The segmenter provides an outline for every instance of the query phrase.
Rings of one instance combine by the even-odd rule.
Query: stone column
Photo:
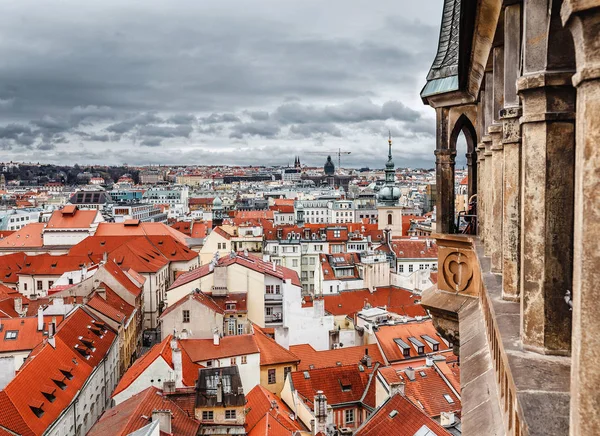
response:
[[[570,82],[574,68],[572,36],[562,26],[559,15],[560,0],[531,0],[523,4],[525,17],[524,26],[523,76],[518,79],[517,87],[523,103],[522,128],[521,274],[520,283],[522,319],[521,328],[523,347],[543,353],[566,355],[570,353],[571,341],[571,313],[564,300],[565,292],[572,287],[572,269],[575,131],[574,119],[575,91]]]
[[[456,150],[444,149],[435,150],[436,160],[436,170],[437,198],[436,225],[438,233],[454,233],[454,188],[455,162]]]
[[[579,1],[565,0],[562,9],[562,19],[573,35],[577,64],[577,71],[572,80],[577,90],[575,174],[573,288],[573,322],[570,417],[570,435],[595,434],[600,426],[600,415],[598,411],[598,387],[600,383],[600,373],[597,363],[598,351],[600,347],[600,327],[597,308],[600,301],[600,245],[598,241],[600,234],[600,77],[600,1],[588,1],[584,7]]]
[[[491,261],[491,271],[495,273],[502,273],[502,230],[503,226],[502,219],[503,189],[503,165],[502,124],[493,124],[488,130],[492,140],[490,149],[492,157],[491,182],[491,214],[489,215],[491,219],[490,226],[491,245],[490,249]]]
[[[503,185],[503,207],[502,211],[503,227],[502,231],[503,247],[502,257],[503,267],[503,297],[508,300],[518,301],[519,296],[519,275],[520,267],[519,263],[520,253],[520,216],[521,140],[519,119],[521,112],[520,107],[504,108],[500,114],[503,121],[503,134],[502,138],[504,166]]]
[[[477,196],[477,204],[478,234],[482,242],[485,243],[485,232],[486,226],[484,209],[485,205],[485,174],[486,170],[485,165],[485,146],[481,141],[477,146],[478,169],[477,174],[478,179],[477,182],[478,189]]]
[[[502,232],[503,246],[503,299],[517,301],[519,296],[520,222],[520,197],[521,133],[519,121],[521,114],[520,101],[517,92],[516,83],[520,73],[519,69],[521,40],[521,5],[518,3],[505,6],[504,17],[504,107],[500,112],[503,128],[502,142],[504,149],[503,209],[503,228]]]
[[[491,136],[487,135],[482,138],[484,149],[483,154],[485,158],[485,171],[483,183],[484,187],[484,207],[485,221],[486,225],[484,231],[485,236],[484,241],[484,256],[491,256],[492,248],[492,234],[491,236],[493,221],[491,216],[493,201],[493,195],[492,174],[493,168],[492,153],[491,149],[492,145],[492,140]]]

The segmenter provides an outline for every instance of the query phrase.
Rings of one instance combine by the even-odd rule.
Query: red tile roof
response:
[[[154,345],[148,352],[136,360],[128,370],[123,375],[112,395],[113,397],[124,390],[132,384],[156,359],[161,358],[173,369],[171,341],[174,337],[170,335],[158,344]],[[182,352],[182,362],[183,384],[186,386],[194,386],[198,376],[198,370],[202,367],[192,362],[189,355],[181,346],[181,340],[177,343]]]
[[[246,431],[253,435],[277,435],[282,434],[289,435],[294,431],[304,431],[306,430],[299,420],[291,418],[292,412],[286,404],[278,397],[260,385],[256,385],[246,396],[247,403],[246,406],[247,412],[245,425]]]
[[[259,353],[259,349],[252,334],[245,335],[227,336],[220,338],[220,344],[215,346],[212,339],[183,339],[179,341],[180,345],[188,354],[193,362],[197,362],[230,357]]]
[[[99,224],[94,236],[148,236],[152,235],[157,236],[172,236],[174,237],[184,244],[186,243],[186,235],[162,223],[157,223],[143,222],[136,226],[127,226],[123,223],[108,223],[104,222]]]
[[[87,303],[88,306],[118,323],[123,324],[130,318],[134,310],[133,306],[129,304],[110,288],[104,284],[100,284],[105,287],[105,297],[102,297],[101,294],[96,291],[92,297]]]
[[[253,325],[254,329],[254,338],[260,352],[260,365],[273,365],[289,363],[299,363],[300,359],[293,353],[287,350],[276,342],[275,340],[267,336],[257,325]]]
[[[83,266],[93,264],[87,256],[73,255],[63,255],[55,256],[48,254],[40,254],[35,256],[27,256],[22,269],[17,273],[20,275],[41,275],[60,276],[66,272],[80,270]]]
[[[17,252],[19,253],[14,253],[0,256],[0,282],[7,284],[15,285],[15,288],[18,281],[18,271],[23,267],[26,258],[26,254],[22,252]]]
[[[437,243],[432,239],[393,239],[391,245],[397,257],[401,259],[437,259],[438,255]]]
[[[320,259],[319,259],[323,275],[325,281],[330,280],[355,280],[360,278],[357,265],[360,261],[358,253],[337,253],[332,255],[320,254]],[[338,268],[344,268],[346,272],[338,277],[335,273]],[[348,269],[352,269],[352,274],[348,274]]]
[[[312,410],[314,398],[317,391],[321,390],[327,398],[328,404],[333,406],[346,403],[359,402],[367,395],[367,388],[372,384],[374,388],[374,382],[370,383],[372,374],[360,370],[359,365],[355,365],[340,366],[293,372],[291,374],[293,387],[309,406]],[[368,406],[374,406],[374,389],[371,396],[368,402]]]
[[[418,354],[416,349],[408,338],[415,338],[419,341],[424,344],[424,353],[432,353],[433,349],[423,337],[424,334],[439,342],[438,351],[448,350],[449,348],[437,332],[431,320],[427,320],[419,322],[413,322],[391,326],[380,326],[378,330],[375,334],[378,342],[388,362],[395,362],[424,356]],[[409,358],[404,358],[402,349],[393,339],[401,339],[405,344],[409,345]]]
[[[43,246],[43,239],[42,232],[46,225],[45,223],[30,223],[10,235],[0,240],[0,248],[21,248],[25,247],[29,248],[38,247],[38,248]]]
[[[125,436],[149,424],[154,410],[169,410],[172,415],[172,434],[184,436],[195,436],[198,432],[200,423],[194,419],[189,417],[187,413],[155,387],[151,386],[114,407],[106,411],[86,435],[91,436],[101,436],[108,435]]]
[[[29,435],[38,435],[43,433],[60,415],[73,400],[98,364],[105,356],[116,339],[116,334],[107,328],[101,336],[97,336],[90,328],[96,319],[80,307],[70,314],[59,326],[55,336],[55,347],[45,342],[32,351],[16,376],[4,389],[0,394],[0,410],[0,425],[20,434]],[[52,402],[48,401],[41,391],[46,387],[52,387],[55,398]],[[31,408],[32,403],[41,406],[44,413],[38,418]],[[93,343],[93,348],[87,347],[80,337],[89,338]],[[59,388],[54,380],[66,384],[65,390]],[[89,358],[84,358],[78,350],[85,350]],[[67,377],[66,372],[73,377]],[[5,412],[10,409],[10,414]]]
[[[338,362],[342,365],[350,365],[359,363],[365,355],[366,349],[371,357],[372,365],[376,363],[384,364],[385,362],[376,343],[364,346],[347,347],[330,350],[317,351],[309,344],[298,345],[290,346],[290,351],[294,353],[300,360],[298,367],[298,371],[308,370],[311,364],[315,369],[339,366]]]
[[[48,328],[48,324],[52,322],[53,316],[44,316],[44,321],[43,330],[37,330],[38,324],[38,317],[33,317],[2,319],[2,329],[0,333],[0,353],[19,351],[33,350],[47,338]],[[7,339],[7,332],[14,331],[18,333],[15,339]],[[64,316],[55,316],[57,325],[63,321]]]
[[[413,436],[425,425],[435,436],[451,436],[450,433],[426,415],[407,399],[401,395],[397,394],[386,401],[356,432],[354,436]],[[393,410],[398,413],[392,414]]]
[[[323,296],[326,311],[333,315],[350,315],[362,310],[367,302],[372,307],[381,307],[386,306],[388,311],[396,313],[400,315],[412,317],[419,316],[427,316],[427,312],[419,303],[421,297],[405,289],[391,286],[393,287],[382,287],[378,288],[372,293],[368,290],[343,291],[338,294]]]
[[[411,381],[404,372],[399,374],[400,381],[405,382],[405,395],[415,404],[419,405],[424,411],[428,415],[433,418],[440,416],[441,412],[460,412],[461,408],[461,401],[433,367],[415,368],[415,380]],[[447,395],[452,399],[453,403],[449,403],[443,395]]]
[[[246,257],[241,252],[234,256],[226,256],[219,259],[218,266],[229,266],[234,264],[242,266],[249,269],[284,280],[290,279],[293,285],[301,286],[298,275],[294,270],[277,265],[274,271],[273,264],[269,262],[265,262],[257,257],[250,255]],[[205,276],[214,273],[208,264],[186,273],[180,275],[170,287],[172,289],[191,282]]]
[[[46,230],[63,229],[88,229],[96,219],[100,213],[97,209],[81,210],[73,205],[67,205],[62,209],[53,212],[51,217],[46,226]]]

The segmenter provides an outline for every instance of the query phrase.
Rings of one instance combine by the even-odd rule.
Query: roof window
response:
[[[445,399],[449,404],[453,404],[454,402],[454,401],[450,395],[449,394],[445,394],[443,395]]]
[[[29,406],[33,413],[39,418],[43,417],[44,411],[42,408],[44,403],[42,401],[36,400],[32,400],[29,402]]]
[[[61,390],[65,390],[67,386],[65,382],[64,384],[64,379],[57,379],[53,378],[52,380]]]
[[[5,340],[16,340],[18,335],[18,331],[16,330],[7,330],[5,334]]]
[[[347,392],[351,391],[352,387],[352,385],[349,379],[347,378],[343,378],[339,380],[342,390],[342,392]]]

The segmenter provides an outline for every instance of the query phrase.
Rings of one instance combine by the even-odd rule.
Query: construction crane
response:
[[[322,155],[326,156],[337,155],[338,159],[338,164],[337,171],[339,172],[341,169],[341,155],[349,155],[352,153],[348,151],[342,151],[341,148],[336,151],[332,151],[312,152],[307,152],[304,154]]]

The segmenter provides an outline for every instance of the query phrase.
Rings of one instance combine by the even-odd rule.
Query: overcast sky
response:
[[[394,140],[394,159],[397,166],[434,167],[434,110],[422,104],[419,95],[437,47],[442,0],[295,0],[126,0],[4,0],[0,18],[0,159],[69,164],[287,164],[298,154],[305,163],[322,164],[326,156],[303,154],[341,149],[353,152],[342,160],[349,166],[383,167],[387,152],[387,131],[391,130]]]

